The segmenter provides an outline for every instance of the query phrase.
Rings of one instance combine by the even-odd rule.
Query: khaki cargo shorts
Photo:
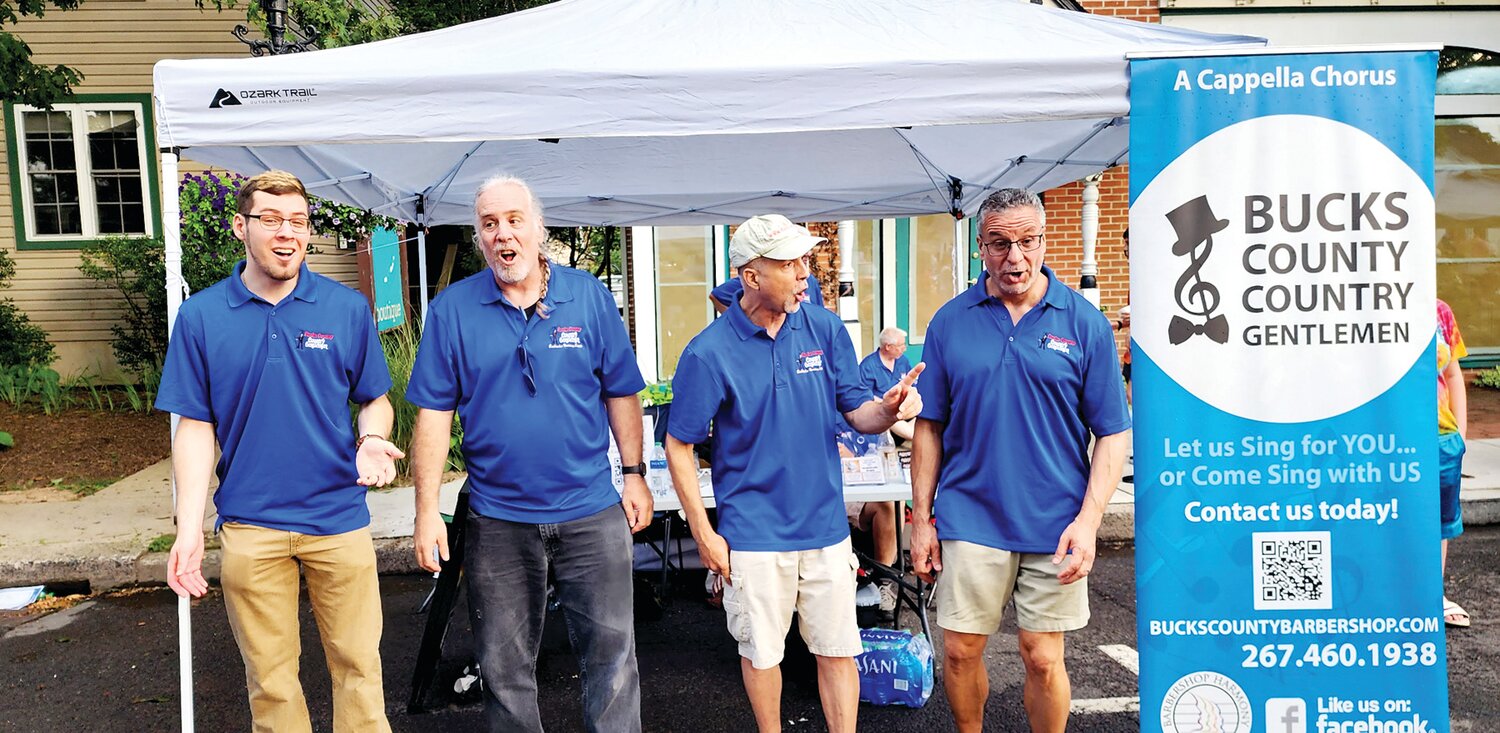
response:
[[[855,657],[863,651],[855,610],[857,560],[847,538],[832,546],[814,550],[779,552],[730,551],[730,583],[725,585],[723,602],[729,631],[738,643],[738,653],[759,670],[778,666],[783,659],[786,635],[790,629],[794,611],[800,616],[800,634],[813,654],[826,657]]]
[[[936,588],[937,624],[946,630],[988,636],[998,631],[1007,603],[1014,597],[1018,627],[1034,632],[1063,632],[1083,628],[1089,620],[1087,577],[1066,586],[1060,584],[1056,576],[1062,566],[1052,564],[1052,554],[1017,553],[963,541],[941,541],[942,572]]]

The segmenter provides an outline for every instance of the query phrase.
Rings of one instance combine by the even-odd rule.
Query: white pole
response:
[[[426,224],[423,202],[419,200],[417,206],[417,242],[419,262],[419,285],[421,310],[420,315],[422,325],[425,327],[429,299],[428,292],[428,270],[425,232]]]
[[[1080,272],[1080,292],[1096,309],[1100,304],[1100,296],[1097,281],[1097,269],[1096,248],[1099,210],[1098,203],[1099,196],[1098,185],[1101,175],[1095,174],[1084,179],[1081,214],[1083,251]]]
[[[837,233],[840,262],[836,292],[838,312],[857,350],[862,349],[862,325],[859,320],[858,301],[855,291],[856,275],[854,264],[855,253],[856,224],[851,219],[838,222]],[[845,292],[849,293],[845,297],[837,294]]]
[[[651,227],[631,227],[632,288],[634,295],[635,351],[639,367],[646,381],[650,383],[660,380],[658,365],[658,329],[655,230]],[[709,307],[706,301],[702,307]]]
[[[165,150],[160,154],[163,185],[162,226],[164,244],[165,286],[167,291],[168,325],[169,337],[173,329],[178,312],[187,293],[187,286],[182,274],[182,266],[178,158],[175,152]],[[178,597],[180,706],[181,730],[185,733],[194,732],[191,609],[188,597]],[[180,416],[172,414],[170,426],[171,437],[175,438]],[[174,473],[171,483],[173,513],[175,518],[177,495]]]

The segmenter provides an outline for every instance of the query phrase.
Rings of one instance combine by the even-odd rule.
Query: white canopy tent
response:
[[[170,320],[183,299],[177,180],[177,155],[249,174],[274,167],[296,173],[320,196],[424,224],[469,222],[474,189],[486,178],[501,171],[524,177],[544,202],[549,225],[728,224],[759,213],[778,212],[797,220],[845,220],[973,211],[990,189],[1009,186],[1050,189],[1125,161],[1128,142],[1128,53],[1264,43],[1264,39],[1208,34],[997,0],[565,0],[544,7],[471,24],[359,46],[266,58],[165,60],[155,68],[156,120],[161,151]],[[190,649],[185,632],[182,639],[184,730],[191,730]]]
[[[182,151],[194,160],[243,172],[280,168],[296,173],[320,196],[425,224],[469,222],[474,189],[500,170],[526,178],[545,204],[549,225],[727,224],[758,213],[780,212],[796,220],[866,219],[974,210],[989,189],[1014,185],[1046,190],[1123,162],[1128,140],[1127,52],[1263,43],[1263,38],[1206,34],[1001,0],[710,0],[565,0],[541,8],[456,27],[359,46],[264,58],[163,61],[155,68],[158,138],[166,155]],[[180,284],[171,254],[176,244],[175,167],[164,192],[170,278]]]
[[[1127,53],[1264,41],[1213,35],[999,0],[635,0],[566,0],[537,9],[418,35],[347,48],[263,58],[162,61],[155,70],[159,139],[165,148],[190,149],[192,159],[243,171],[286,168],[321,186],[318,194],[409,220],[448,223],[469,221],[474,187],[499,169],[531,180],[554,225],[722,223],[769,211],[825,220],[923,214],[975,207],[988,186],[1017,185],[1048,189],[1117,163],[1126,155]]]

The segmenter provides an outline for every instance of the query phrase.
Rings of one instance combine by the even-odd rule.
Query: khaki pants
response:
[[[311,724],[299,677],[300,637],[298,616],[299,564],[306,577],[309,594],[332,680],[334,731],[391,731],[385,715],[379,647],[383,624],[373,542],[368,528],[331,536],[315,536],[230,522],[221,528],[222,566],[221,579],[231,628],[244,660],[253,728],[258,733],[311,733]]]

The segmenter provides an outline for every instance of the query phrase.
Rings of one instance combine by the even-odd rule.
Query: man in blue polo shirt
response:
[[[674,374],[674,401],[668,424],[668,462],[673,481],[705,566],[728,580],[723,601],[730,632],[738,643],[745,686],[761,732],[780,730],[780,663],[794,610],[800,614],[802,635],[816,659],[824,712],[830,731],[854,731],[859,687],[853,658],[863,651],[855,616],[855,568],[843,507],[840,465],[832,431],[840,415],[861,432],[876,433],[920,411],[921,398],[910,386],[921,365],[875,401],[860,379],[852,343],[840,318],[823,308],[805,308],[808,268],[804,255],[821,240],[778,214],[754,217],[739,227],[731,241],[730,260],[740,271],[745,294],[689,343]],[[706,438],[713,424],[713,483],[720,524],[712,528],[699,493],[693,445]]]
[[[438,570],[437,556],[448,559],[447,534],[437,503],[455,409],[461,421],[470,498],[465,550],[469,605],[484,686],[486,719],[492,731],[542,731],[534,669],[547,608],[547,577],[550,568],[580,664],[586,729],[617,733],[641,730],[639,682],[635,652],[630,534],[650,524],[653,508],[642,461],[642,411],[637,394],[645,385],[611,294],[592,275],[550,263],[540,249],[547,236],[541,205],[523,180],[499,175],[485,182],[475,195],[476,243],[489,268],[447,288],[432,302],[406,397],[420,408],[412,445],[416,497],[414,543],[417,561],[425,570]],[[615,436],[625,472],[623,496],[612,487],[608,454],[610,430]]]
[[[385,394],[391,383],[368,302],[355,291],[310,271],[304,262],[310,233],[307,192],[293,175],[275,170],[247,179],[238,194],[232,232],[245,243],[246,257],[227,278],[187,299],[177,315],[155,407],[181,416],[173,443],[177,537],[168,558],[167,584],[181,596],[201,596],[209,587],[202,573],[204,515],[216,442],[222,448],[215,499],[222,558],[221,580],[231,628],[243,657],[255,732],[312,730],[299,676],[300,639],[298,619],[299,565],[305,577],[332,679],[335,731],[387,731],[379,650],[383,620],[365,488],[393,480],[400,451],[387,440],[394,414]],[[348,413],[350,402],[359,404],[357,438]]]
[[[710,291],[710,301],[715,310],[716,314],[722,315],[732,303],[740,298],[744,292],[744,285],[740,278],[736,275]],[[820,307],[826,307],[820,284],[817,278],[810,274],[807,278],[807,289],[804,294],[806,303]]]
[[[894,327],[887,327],[880,332],[877,349],[865,357],[860,363],[860,372],[873,394],[882,394],[899,381],[912,367],[905,355],[907,334],[904,330]],[[892,426],[891,432],[894,436],[907,441],[911,440],[915,421],[900,421]]]
[[[977,283],[938,310],[925,333],[923,389],[926,404],[918,419],[913,448],[913,524],[910,547],[915,571],[929,579],[936,569],[944,572],[937,589],[938,623],[944,630],[945,686],[958,731],[980,732],[989,683],[982,656],[989,636],[998,630],[1006,603],[1014,596],[1025,677],[1023,700],[1033,732],[1063,732],[1070,707],[1070,686],[1064,666],[1064,632],[1084,627],[1088,619],[1086,579],[1093,565],[1097,530],[1108,501],[1120,481],[1130,425],[1110,323],[1097,308],[1062,283],[1044,263],[1045,211],[1037,195],[1018,188],[992,193],[979,207],[979,239],[985,271]]]

